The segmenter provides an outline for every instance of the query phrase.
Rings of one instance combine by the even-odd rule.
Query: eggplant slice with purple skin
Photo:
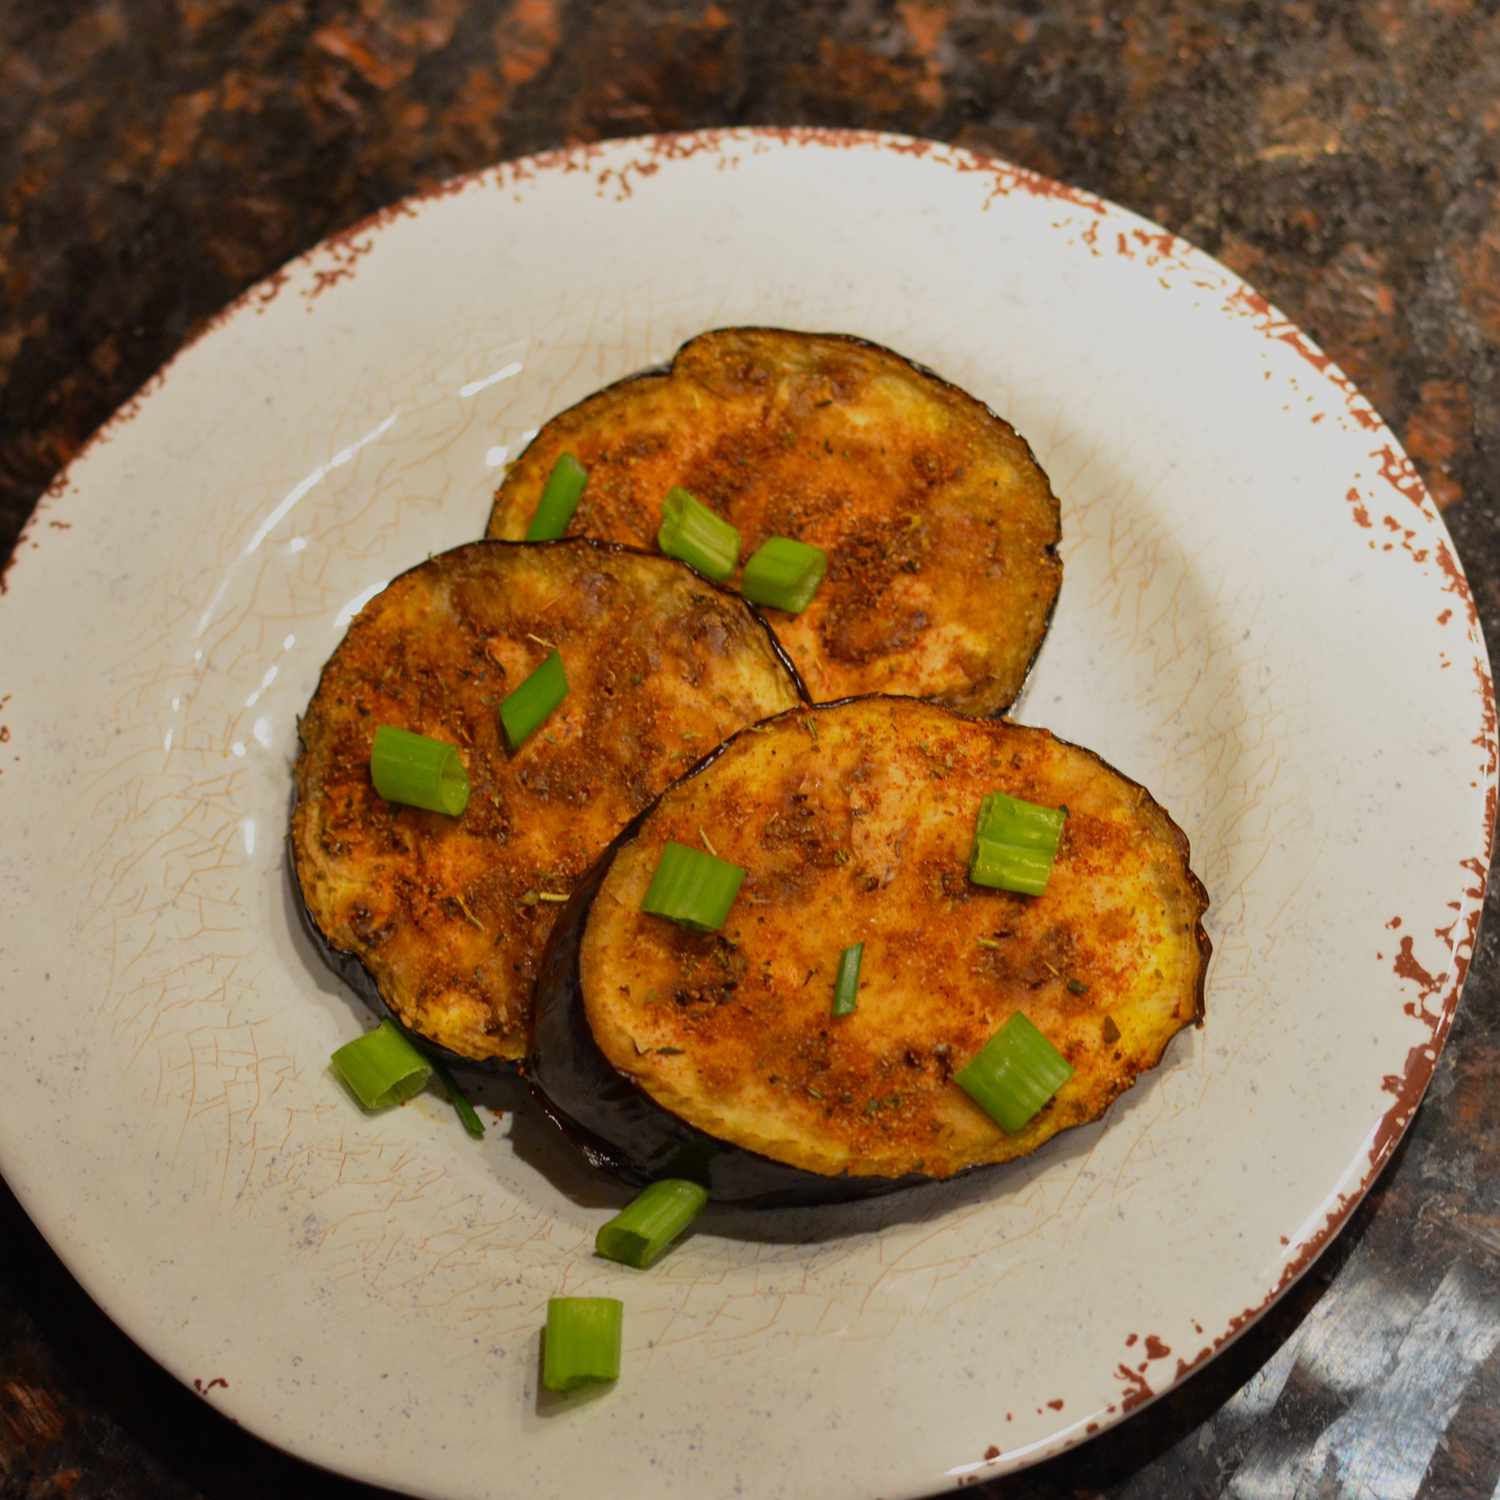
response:
[[[736,736],[626,829],[577,888],[553,932],[537,985],[535,1042],[526,1070],[550,1114],[594,1162],[637,1184],[667,1175],[700,1179],[718,1200],[758,1206],[803,1205],[869,1196],[1025,1156],[1060,1131],[1096,1119],[1162,1054],[1177,1031],[1201,1019],[1209,943],[1201,922],[1208,896],[1190,869],[1187,838],[1143,788],[1085,750],[1032,727],[966,718],[919,700],[871,696],[787,714]],[[952,1080],[1014,1012],[1023,1011],[1073,1065],[1073,1076],[1019,1133],[1002,1131]],[[1047,889],[1036,898],[982,887],[968,880],[968,857],[981,797],[993,790],[1068,812]],[[696,933],[639,910],[664,845],[670,840],[713,850],[748,873],[722,930]],[[855,1012],[832,1015],[833,988],[842,949],[857,941],[865,945]]]
[[[290,842],[305,917],[334,967],[424,1041],[465,1060],[519,1059],[529,1043],[533,977],[560,904],[618,831],[696,761],[741,727],[802,701],[800,684],[768,629],[741,600],[669,559],[594,540],[523,545],[485,540],[440,554],[401,575],[365,605],[325,668],[301,725]],[[467,807],[459,818],[388,803],[374,791],[369,770],[373,733],[384,723],[457,745],[471,786]],[[504,740],[498,706],[556,648],[562,656],[570,691],[546,722],[512,753]]]
[[[784,534],[827,552],[828,572],[813,602],[801,613],[765,612],[816,702],[860,693],[893,692],[934,699],[971,715],[998,714],[1016,699],[1046,632],[1061,583],[1059,503],[1028,445],[1005,421],[959,388],[898,354],[855,337],[735,327],[703,334],[683,345],[667,371],[650,371],[615,383],[549,420],[512,466],[496,495],[488,526],[490,536],[522,539],[559,455],[572,451],[590,477],[568,531],[653,548],[667,491],[679,485],[740,529],[742,564],[767,537]]]

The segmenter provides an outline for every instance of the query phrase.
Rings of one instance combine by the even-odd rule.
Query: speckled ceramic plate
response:
[[[502,166],[348,231],[247,295],[118,415],[55,486],[25,533],[0,606],[0,980],[9,1017],[0,1066],[0,1165],[38,1224],[98,1302],[167,1367],[249,1428],[311,1460],[422,1496],[911,1496],[1025,1465],[1107,1427],[1211,1357],[1310,1264],[1390,1154],[1432,1072],[1473,946],[1495,807],[1494,697],[1476,616],[1444,528],[1400,448],[1356,390],[1301,333],[1215,262],[1123,210],[1003,164],[911,140],[796,131],[723,133],[622,143]],[[359,604],[398,569],[481,533],[499,469],[544,418],[603,383],[666,357],[693,332],[742,321],[859,333],[913,356],[984,398],[1029,437],[1064,503],[1066,575],[1060,607],[1020,713],[1092,747],[1153,789],[1187,830],[1214,902],[1207,1019],[1106,1119],[983,1181],[843,1212],[718,1217],[645,1276],[591,1258],[592,1234],[621,1194],[589,1176],[524,1112],[473,1144],[435,1096],[378,1120],[361,1117],[326,1072],[328,1053],[365,1023],[299,932],[282,853],[297,713]],[[554,1293],[616,1293],[627,1302],[625,1372],[616,1388],[575,1401],[538,1398],[538,1329]]]

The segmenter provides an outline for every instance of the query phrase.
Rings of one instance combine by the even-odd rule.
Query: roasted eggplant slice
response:
[[[496,497],[488,528],[493,537],[522,538],[558,456],[572,451],[588,470],[588,483],[570,530],[652,548],[669,488],[681,485],[740,529],[743,560],[770,535],[784,535],[816,545],[828,553],[828,574],[811,606],[798,615],[766,611],[816,701],[858,693],[893,692],[935,699],[968,714],[995,714],[1015,700],[1045,632],[1060,585],[1059,505],[1025,441],[980,402],[893,352],[853,338],[761,329],[731,329],[701,335],[682,347],[668,372],[644,374],[610,386],[550,420],[513,466]]]
[[[1200,921],[1208,897],[1189,868],[1186,837],[1144,790],[1091,753],[1035,728],[965,718],[917,700],[875,697],[791,713],[736,737],[625,832],[577,891],[554,935],[538,985],[535,1051],[527,1070],[558,1119],[598,1161],[637,1181],[665,1174],[699,1176],[719,1198],[757,1204],[834,1201],[1023,1156],[1063,1129],[1095,1119],[1161,1055],[1179,1029],[1201,1019],[1208,943]],[[952,1079],[1014,1012],[1023,1011],[1071,1063],[1075,1074],[1018,1134],[1004,1133]],[[972,884],[967,863],[981,797],[992,790],[1068,812],[1046,892],[1033,898]],[[748,873],[722,930],[702,935],[641,912],[642,899],[666,841],[712,846]],[[835,1018],[831,998],[842,949],[865,944],[856,1011]]]
[[[526,546],[484,541],[440,554],[397,578],[362,609],[329,662],[302,724],[290,845],[306,913],[342,968],[362,972],[402,1024],[462,1057],[516,1059],[528,1044],[533,976],[559,904],[614,836],[670,782],[736,729],[800,701],[797,683],[769,632],[744,603],[677,563],[604,543],[576,540]],[[385,802],[370,783],[373,732],[383,723],[459,746],[470,784],[469,804],[457,819]],[[563,658],[570,691],[542,728],[511,754],[498,721],[499,704],[555,647]]]

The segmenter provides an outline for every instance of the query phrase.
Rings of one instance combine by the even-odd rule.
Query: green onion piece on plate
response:
[[[1066,815],[1064,809],[1044,807],[997,792],[986,795],[981,802],[970,859],[970,878],[977,884],[1032,895],[1041,895],[1046,888],[1057,852]]]
[[[506,736],[512,750],[517,750],[525,740],[541,726],[568,694],[568,683],[560,654],[556,649],[513,691],[501,703],[499,713]]]
[[[584,491],[588,477],[587,471],[571,452],[564,452],[556,461],[547,479],[541,498],[529,524],[525,539],[529,542],[553,540],[563,536]]]
[[[768,606],[792,613],[801,613],[813,599],[826,573],[828,557],[822,549],[791,538],[774,535],[757,549],[746,563],[741,586],[744,596],[755,604]]]
[[[568,1392],[588,1382],[617,1380],[621,1355],[623,1302],[614,1298],[589,1298],[561,1297],[549,1299],[543,1357],[543,1384],[550,1392]]]
[[[641,908],[642,912],[663,917],[698,931],[709,932],[721,929],[747,872],[742,868],[720,858],[669,840],[664,847]]]
[[[475,1139],[482,1139],[485,1133],[485,1127],[472,1105],[459,1088],[449,1070],[435,1058],[428,1058],[432,1070],[445,1091],[467,1133]]]
[[[371,1111],[383,1110],[411,1098],[425,1087],[432,1073],[431,1063],[411,1043],[396,1025],[388,1019],[373,1030],[335,1050],[331,1057],[332,1066],[364,1109]]]
[[[649,1268],[703,1210],[708,1198],[707,1190],[697,1183],[681,1179],[665,1179],[648,1185],[624,1210],[598,1229],[595,1244],[596,1253],[605,1258],[640,1269]]]
[[[954,1081],[1007,1132],[1018,1133],[1073,1075],[1073,1067],[1028,1018],[1018,1011],[1005,1023],[966,1066],[954,1074]]]
[[[732,574],[739,558],[740,536],[737,529],[682,488],[672,487],[665,498],[657,540],[661,552],[685,562],[712,580],[723,581]]]
[[[389,801],[455,816],[464,812],[469,796],[469,781],[455,746],[390,725],[380,725],[375,732],[370,761],[371,778],[378,794]]]
[[[863,942],[845,948],[842,953],[836,979],[832,1015],[839,1016],[850,1014],[855,1011],[862,958]]]

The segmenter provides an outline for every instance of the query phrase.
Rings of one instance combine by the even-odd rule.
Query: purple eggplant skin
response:
[[[594,899],[617,852],[636,835],[644,813],[627,826],[575,888],[553,928],[536,980],[533,1043],[523,1068],[540,1107],[591,1164],[637,1187],[667,1177],[689,1179],[705,1186],[715,1202],[753,1208],[801,1207],[848,1202],[936,1182],[920,1173],[894,1178],[849,1175],[827,1176],[797,1168],[712,1137],[674,1116],[613,1067],[598,1047],[586,1018],[579,967],[583,934]]]

